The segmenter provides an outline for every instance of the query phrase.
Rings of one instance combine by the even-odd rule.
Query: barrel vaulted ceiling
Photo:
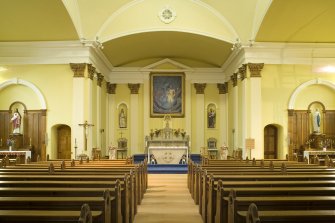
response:
[[[246,46],[252,42],[315,43],[335,43],[335,31],[333,27],[335,22],[335,0],[329,0],[94,0],[0,0],[0,42],[66,41],[78,41],[83,42],[97,41],[103,44],[102,51],[113,67],[143,67],[161,60],[168,58],[194,68],[218,68],[223,65],[232,52],[232,47],[235,42]],[[166,9],[172,13],[172,20],[161,19],[161,13]]]

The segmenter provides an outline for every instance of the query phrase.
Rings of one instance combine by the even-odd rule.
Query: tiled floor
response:
[[[202,220],[198,210],[199,206],[195,205],[193,199],[192,199],[187,187],[187,174],[148,174],[148,188],[141,205],[138,206],[138,211],[134,223],[198,223],[202,223]]]

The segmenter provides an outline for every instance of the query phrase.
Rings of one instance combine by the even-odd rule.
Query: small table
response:
[[[209,149],[207,150],[208,152],[208,157],[211,159],[217,159],[218,155],[218,149],[214,148],[213,149]]]
[[[118,148],[117,150],[116,148],[116,159],[123,159],[127,158],[127,149],[122,148]],[[121,155],[121,158],[119,158],[120,156],[118,155]]]

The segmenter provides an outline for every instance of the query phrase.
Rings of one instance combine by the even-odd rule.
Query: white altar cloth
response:
[[[148,148],[148,156],[149,158],[152,153],[155,157],[158,165],[159,164],[179,164],[180,161],[183,155],[186,155],[186,164],[188,160],[188,147],[184,146],[173,146],[175,147],[169,146],[171,147],[163,146],[151,146],[149,147]]]

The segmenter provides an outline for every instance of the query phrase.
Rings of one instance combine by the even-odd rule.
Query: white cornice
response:
[[[254,63],[277,64],[301,64],[312,65],[316,63],[320,63],[325,62],[329,63],[331,62],[335,63],[335,44],[327,43],[319,43],[315,44],[309,43],[267,43],[257,42],[250,46],[245,46],[238,51],[234,51],[222,67],[222,68],[227,75],[231,75],[232,73],[236,72],[239,67],[244,63]]]
[[[109,73],[113,68],[107,59],[103,54],[100,49],[91,44],[84,44],[79,41],[54,41],[50,42],[44,41],[46,42],[0,42],[0,64],[4,65],[17,64],[58,64],[81,63],[92,63],[99,71],[105,75]]]

